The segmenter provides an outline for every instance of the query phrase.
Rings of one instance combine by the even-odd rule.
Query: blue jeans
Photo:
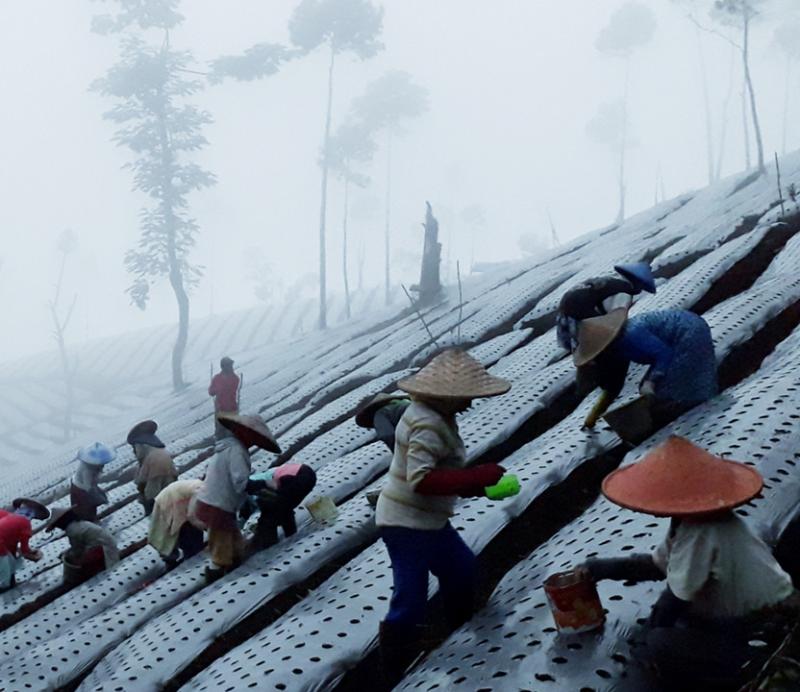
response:
[[[391,560],[394,584],[389,613],[384,621],[399,628],[414,628],[424,623],[428,594],[428,574],[432,573],[438,579],[446,616],[451,627],[459,626],[473,614],[476,586],[476,557],[449,523],[440,530],[421,530],[398,527],[381,527],[381,537],[387,548]]]

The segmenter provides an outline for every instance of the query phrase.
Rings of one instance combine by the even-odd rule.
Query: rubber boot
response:
[[[228,570],[224,567],[220,566],[216,566],[207,565],[204,572],[205,579],[207,584],[211,584],[226,574]]]
[[[384,621],[380,623],[379,636],[379,647],[381,666],[385,684],[390,688],[395,686],[403,677],[407,669],[420,652],[418,628],[411,628]]]

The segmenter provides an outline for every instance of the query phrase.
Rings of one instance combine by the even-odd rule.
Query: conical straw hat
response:
[[[576,367],[581,367],[592,361],[610,345],[621,331],[627,320],[628,312],[627,308],[618,308],[605,315],[584,319],[580,321],[578,329],[578,345],[573,354],[573,361]]]
[[[252,444],[266,450],[277,454],[281,454],[281,449],[272,433],[267,425],[260,416],[256,415],[224,414],[218,414],[217,418],[222,425],[236,434],[240,434],[245,433],[252,442]]]
[[[34,510],[34,518],[38,520],[47,520],[50,516],[50,510],[44,505],[37,501],[27,498],[20,497],[13,500],[12,506],[15,510],[24,504]]]
[[[764,482],[759,473],[747,465],[715,456],[681,437],[673,436],[649,453],[639,462],[614,471],[605,478],[602,485],[603,494],[612,502],[632,510],[658,516],[684,516],[701,515],[731,509],[747,502],[760,493]]]
[[[477,361],[461,349],[448,349],[432,359],[430,363],[413,376],[398,382],[398,387],[402,390],[416,396],[452,399],[470,399],[497,396],[505,393],[511,389],[511,383],[506,380],[493,376]]]

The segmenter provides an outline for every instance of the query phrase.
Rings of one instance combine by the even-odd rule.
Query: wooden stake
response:
[[[781,209],[782,219],[786,216],[783,196],[782,192],[781,179],[780,167],[777,152],[775,152],[775,160],[777,175],[777,182],[778,188],[779,198]]]
[[[461,344],[461,327],[463,316],[463,297],[461,277],[460,270],[460,263],[461,262],[457,261],[457,275],[459,291],[459,313],[457,335],[457,344]]]
[[[413,299],[403,283],[401,286],[406,295],[429,336],[432,344],[433,343],[438,350],[440,347]]]

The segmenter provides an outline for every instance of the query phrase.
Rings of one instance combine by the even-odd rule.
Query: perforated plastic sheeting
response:
[[[663,537],[667,522],[624,510],[601,499],[578,520],[570,524],[508,573],[497,588],[485,610],[457,632],[399,687],[404,690],[609,689],[639,690],[652,688],[638,667],[629,665],[641,640],[637,620],[646,616],[664,584],[601,583],[600,596],[610,613],[603,631],[582,635],[558,635],[555,629],[541,587],[546,576],[597,555],[612,556],[651,551]],[[782,368],[769,369],[713,401],[694,410],[630,455],[629,464],[672,432],[685,436],[715,453],[756,464],[767,479],[763,496],[739,512],[760,531],[776,517],[785,516],[785,508],[797,505],[796,484],[786,480],[798,477],[796,450],[800,444],[800,427],[795,424],[800,398],[800,351],[795,350],[794,358]]]
[[[208,689],[221,684],[225,690],[246,689],[252,685],[261,686],[284,685],[280,689],[329,689],[353,662],[367,652],[374,642],[375,629],[383,613],[381,607],[388,595],[385,584],[381,581],[370,587],[363,587],[364,574],[369,572],[373,581],[376,570],[388,569],[388,559],[376,545],[354,561],[347,572],[325,584],[313,598],[301,604],[255,638],[221,659],[187,685],[187,689]],[[560,482],[573,470],[591,458],[619,444],[618,438],[601,423],[596,433],[588,434],[579,429],[592,402],[587,401],[565,420],[503,461],[505,467],[521,476],[524,491],[511,501],[496,506],[480,500],[464,502],[460,507],[453,524],[465,528],[464,537],[471,546],[480,549],[513,517],[519,515],[544,489]],[[331,614],[334,622],[358,624],[358,630],[348,626],[345,635],[320,628],[319,623],[325,613]],[[728,404],[724,399],[717,404],[723,412],[728,410]],[[747,315],[751,319],[762,322],[762,316],[757,313]],[[626,393],[629,397],[634,387],[629,381]],[[281,666],[269,664],[274,660],[281,660]],[[269,651],[269,655],[258,656],[257,652]],[[698,412],[699,420],[704,420],[705,413]]]
[[[61,685],[73,679],[115,645],[161,613],[177,605],[205,586],[203,575],[204,561],[201,556],[185,563],[118,605],[112,607],[122,592],[129,593],[142,583],[135,575],[136,570],[162,568],[149,566],[158,558],[153,550],[144,549],[122,562],[128,571],[134,573],[125,584],[114,572],[98,575],[87,588],[74,591],[20,623],[8,640],[8,646],[13,647],[13,640],[31,641],[39,645],[26,651],[22,659],[8,662],[0,671],[0,680],[7,674],[21,685],[33,679],[53,686]],[[328,552],[331,557],[346,549],[355,532],[331,550],[327,548],[343,533],[342,527],[357,521],[358,527],[370,527],[371,511],[362,496],[348,503],[344,516],[331,527],[309,526],[308,515],[301,509],[298,514],[299,531],[296,537],[258,555],[235,572],[245,585],[255,577],[265,590],[248,587],[249,595],[262,599],[270,598],[269,588],[284,588],[305,576],[304,570],[315,570]],[[320,471],[315,492],[340,500],[365,484],[388,465],[389,459],[383,443],[370,445],[325,466]],[[58,654],[65,646],[72,647],[70,660],[58,662]],[[184,630],[176,632],[164,625],[171,637],[183,645]],[[222,586],[221,582],[203,591],[202,602]],[[161,651],[171,640],[167,636],[157,640],[156,648]],[[154,654],[147,654],[154,668],[165,664]],[[173,651],[168,664],[183,663]],[[237,604],[242,605],[243,596],[237,595]],[[270,570],[267,579],[260,574],[265,570]],[[111,663],[110,667],[117,668],[126,664]],[[287,561],[299,563],[286,568]],[[150,640],[145,639],[140,646],[147,646]],[[182,622],[180,611],[175,617]],[[286,553],[296,551],[293,558]]]
[[[391,591],[391,573],[388,556],[380,543],[369,548],[302,602],[258,635],[214,663],[185,686],[188,690],[208,690],[220,688],[228,691],[252,689],[320,690],[332,688],[338,679],[375,644],[379,622],[385,615]],[[589,408],[588,402],[561,424],[502,462],[509,471],[519,474],[522,485],[521,495],[507,503],[492,503],[483,498],[461,502],[453,522],[470,546],[479,551],[514,516],[523,511],[543,490],[562,479],[573,468],[618,442],[612,432],[606,430],[590,435],[579,428]],[[435,592],[435,580],[431,581],[431,593]]]
[[[692,264],[678,275],[659,288],[657,295],[645,295],[633,305],[632,314],[639,314],[653,310],[674,309],[688,309],[708,292],[714,282],[736,263],[748,255],[769,231],[769,225],[762,225],[752,231],[721,246]]]

